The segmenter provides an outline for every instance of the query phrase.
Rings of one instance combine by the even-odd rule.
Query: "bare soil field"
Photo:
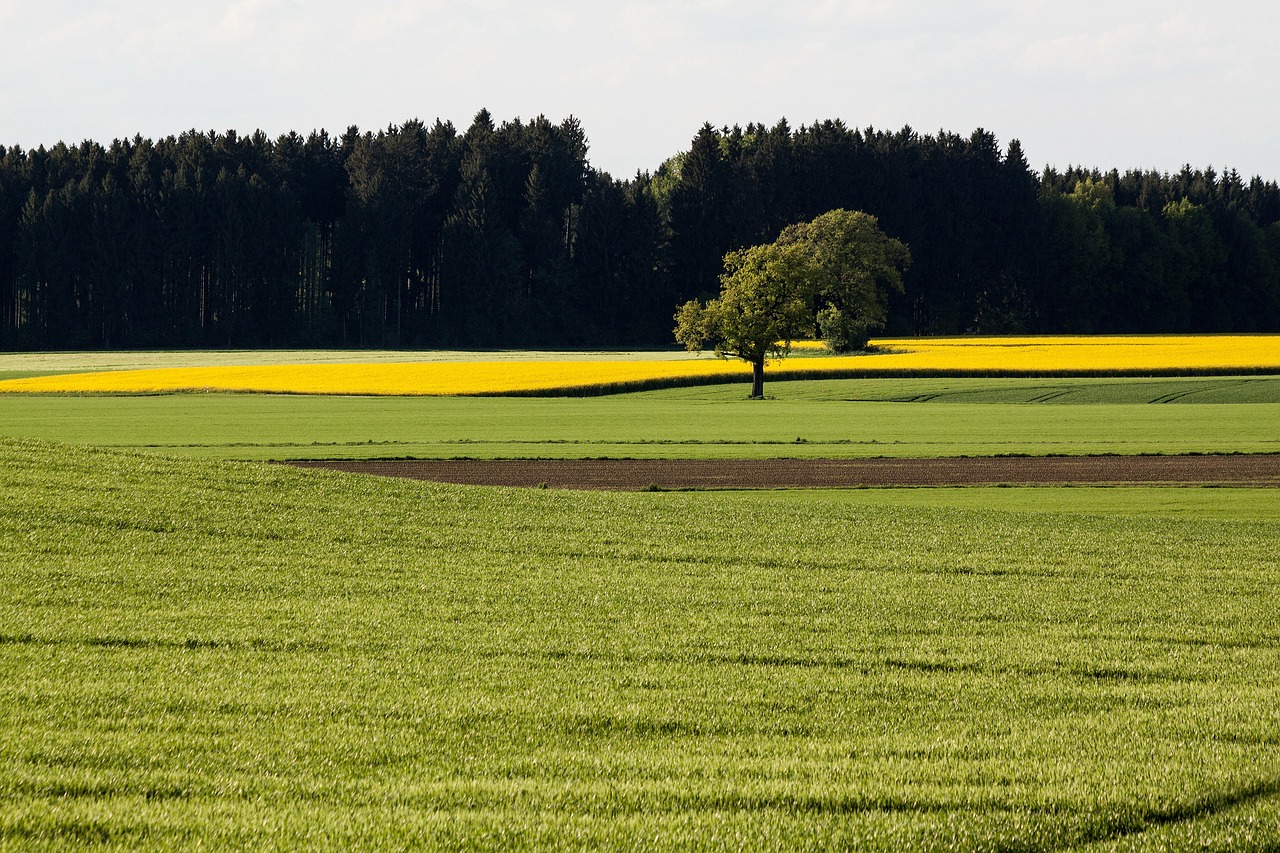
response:
[[[1280,455],[1201,455],[1193,456],[973,457],[920,459],[750,460],[336,460],[291,462],[296,466],[460,484],[607,490],[822,488],[917,486],[1046,485],[1211,485],[1249,487],[1280,487]]]

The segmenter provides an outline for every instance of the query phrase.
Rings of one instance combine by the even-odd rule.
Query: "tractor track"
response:
[[[826,488],[1025,485],[1139,485],[1280,487],[1280,454],[1272,455],[1098,456],[1029,457],[1012,456],[931,458],[704,460],[631,459],[373,460],[318,460],[287,463],[301,467],[460,484],[605,490]]]

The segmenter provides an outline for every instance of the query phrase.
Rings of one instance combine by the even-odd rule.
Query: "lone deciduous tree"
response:
[[[693,352],[712,346],[718,357],[736,357],[753,365],[751,398],[763,398],[764,367],[768,359],[786,357],[793,340],[820,327],[830,346],[839,352],[866,347],[869,332],[884,326],[888,288],[902,289],[901,270],[911,262],[908,247],[880,231],[875,216],[836,209],[811,221],[787,227],[775,242],[728,253],[724,258],[720,296],[704,304],[697,300],[686,302],[676,312],[675,338]]]
[[[740,358],[753,366],[751,398],[763,397],[764,364],[769,357],[783,358],[789,352],[791,340],[813,324],[808,285],[811,274],[805,254],[797,248],[766,244],[728,253],[724,259],[720,297],[704,304],[692,299],[681,306],[676,315],[675,338],[692,351],[700,351],[710,342],[718,356]]]

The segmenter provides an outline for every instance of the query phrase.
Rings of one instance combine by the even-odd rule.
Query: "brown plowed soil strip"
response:
[[[888,486],[941,486],[1086,484],[1097,485],[1207,485],[1280,487],[1280,454],[1208,456],[975,457],[931,459],[603,460],[343,460],[296,462],[297,466],[461,484],[611,490],[765,488],[826,488]]]

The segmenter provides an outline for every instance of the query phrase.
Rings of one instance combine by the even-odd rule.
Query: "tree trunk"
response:
[[[752,387],[750,397],[752,399],[763,399],[764,369],[764,360],[760,359],[752,363]]]

